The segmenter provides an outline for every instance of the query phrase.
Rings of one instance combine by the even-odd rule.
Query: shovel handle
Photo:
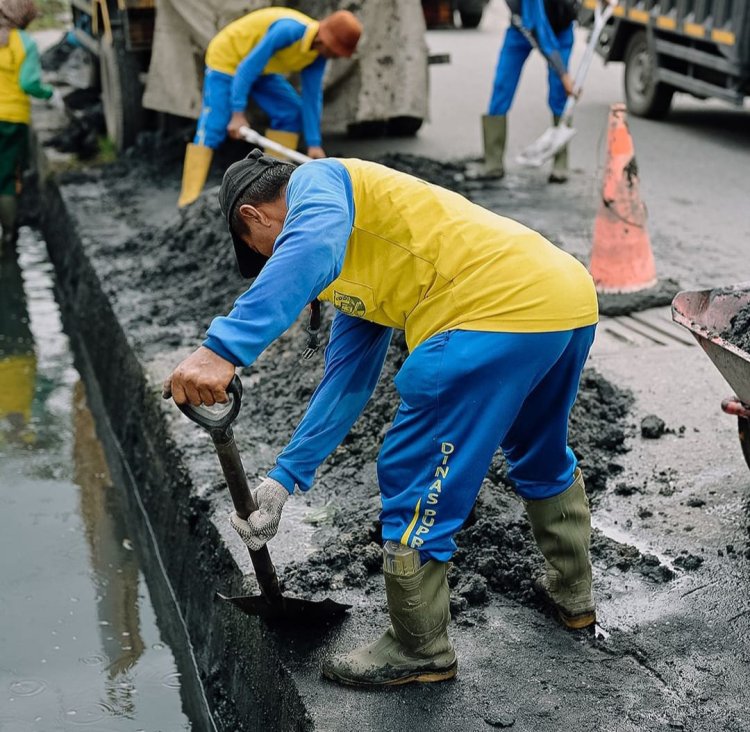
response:
[[[290,160],[298,164],[308,162],[313,159],[304,154],[286,147],[268,138],[261,135],[256,131],[243,125],[239,130],[239,134],[246,142],[263,147],[265,150],[269,150],[281,155]]]
[[[188,404],[178,405],[181,411],[194,422],[209,432],[215,446],[236,513],[244,519],[258,509],[250,491],[245,473],[235,441],[231,426],[240,411],[242,398],[242,383],[236,374],[227,387],[228,403],[209,408],[204,406],[194,407]],[[269,603],[276,605],[282,604],[283,600],[276,572],[266,546],[256,552],[248,548],[249,553],[261,591]]]
[[[246,476],[231,428],[223,436],[211,434],[230,493],[235,510],[239,517],[245,519],[253,512],[259,509],[250,491]],[[270,604],[281,604],[283,599],[276,572],[267,547],[265,546],[259,550],[248,550],[261,591]]]
[[[226,389],[228,400],[225,404],[216,404],[211,407],[201,405],[197,407],[188,404],[179,404],[178,407],[187,417],[214,436],[215,434],[219,436],[231,430],[231,426],[240,411],[242,398],[242,384],[240,378],[235,374]]]

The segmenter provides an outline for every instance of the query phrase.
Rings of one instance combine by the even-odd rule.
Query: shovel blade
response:
[[[566,125],[561,125],[549,128],[533,143],[522,150],[516,159],[516,163],[529,167],[539,167],[552,157],[569,142],[576,133],[575,129]]]
[[[261,617],[270,622],[296,622],[301,621],[308,624],[323,625],[341,618],[351,606],[333,601],[329,597],[321,601],[314,601],[282,596],[279,603],[271,603],[262,596],[241,596],[229,597],[216,593],[219,598],[234,605],[248,615]]]

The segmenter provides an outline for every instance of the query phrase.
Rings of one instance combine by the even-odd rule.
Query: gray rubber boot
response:
[[[0,240],[0,254],[14,249],[17,239],[18,234],[17,227],[17,219],[18,201],[16,196],[10,195],[2,195],[0,198],[0,224],[2,227],[2,236]]]
[[[483,115],[482,124],[484,151],[484,165],[482,171],[484,177],[501,179],[504,175],[504,159],[507,136],[507,115]]]
[[[574,629],[584,628],[596,623],[595,606],[592,591],[592,572],[589,552],[591,529],[589,505],[581,472],[577,468],[573,483],[562,493],[551,498],[525,502],[526,509],[537,544],[545,559],[546,573],[537,582],[557,609],[562,620],[567,627]]]
[[[448,564],[430,560],[411,576],[400,576],[384,571],[387,599],[392,624],[379,640],[348,653],[336,655],[326,660],[321,669],[324,676],[339,683],[364,687],[380,687],[407,683],[415,681],[434,682],[453,678],[457,671],[456,654],[447,633],[450,616],[449,602],[450,592],[446,577]]]
[[[552,170],[548,178],[548,183],[555,183],[559,184],[567,182],[568,178],[568,146],[566,145],[557,152],[554,157]],[[553,119],[555,126],[559,125],[561,117],[553,114]]]

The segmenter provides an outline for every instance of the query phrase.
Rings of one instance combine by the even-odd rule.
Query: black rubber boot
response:
[[[589,552],[591,529],[590,511],[581,472],[577,468],[574,481],[562,494],[546,499],[526,502],[525,506],[537,544],[545,559],[546,572],[537,582],[557,609],[564,624],[571,629],[580,629],[593,625],[596,621],[594,601],[592,591],[592,571]]]
[[[0,198],[0,224],[2,227],[2,235],[0,239],[0,255],[7,252],[14,251],[18,236],[17,221],[18,201],[16,196],[10,195],[2,195]]]
[[[507,115],[483,115],[482,124],[484,151],[484,165],[482,169],[482,177],[500,179],[504,177],[504,159],[507,136]]]
[[[561,184],[567,182],[568,178],[568,146],[566,145],[555,154],[553,162],[553,167],[548,179],[549,183]],[[561,117],[553,114],[553,119],[555,126],[559,125]]]
[[[456,654],[447,633],[450,616],[449,602],[450,592],[446,577],[448,564],[431,560],[410,576],[400,576],[384,571],[387,599],[392,624],[379,640],[348,653],[335,655],[324,662],[321,673],[328,678],[343,684],[364,687],[380,687],[403,684],[415,681],[434,682],[453,678],[457,672]]]

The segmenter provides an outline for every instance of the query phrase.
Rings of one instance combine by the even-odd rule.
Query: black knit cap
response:
[[[239,270],[242,276],[246,278],[255,278],[269,259],[249,248],[232,230],[231,221],[234,208],[238,201],[249,185],[262,176],[265,171],[272,167],[283,164],[282,161],[264,154],[261,150],[255,149],[247,157],[230,165],[223,177],[219,192],[219,202],[222,213],[226,219],[233,242]]]

